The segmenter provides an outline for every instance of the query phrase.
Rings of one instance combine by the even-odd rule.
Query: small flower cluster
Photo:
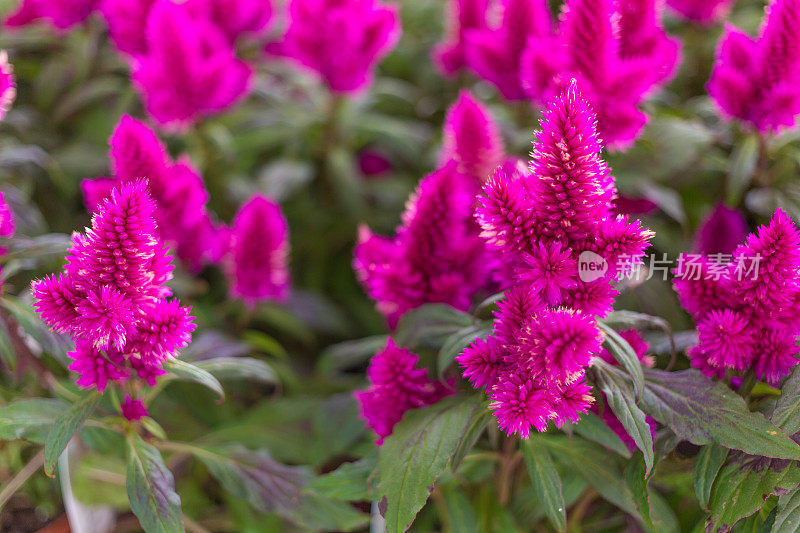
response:
[[[599,351],[602,337],[594,318],[609,313],[617,290],[612,286],[613,269],[588,283],[579,278],[577,263],[580,252],[589,251],[607,259],[613,265],[619,256],[641,257],[653,234],[638,223],[611,214],[616,191],[609,170],[599,155],[601,146],[596,133],[595,117],[573,80],[547,109],[534,146],[530,170],[504,164],[484,187],[484,196],[477,214],[485,239],[493,246],[508,278],[504,282],[511,287],[498,305],[492,334],[485,340],[477,340],[457,358],[467,379],[477,388],[486,388],[501,429],[527,437],[532,427],[542,432],[551,419],[558,425],[575,420],[591,406],[592,397],[584,379],[585,368]]]
[[[717,58],[708,87],[708,91],[724,115],[729,118],[739,119],[747,125],[763,133],[767,133],[793,127],[800,112],[800,36],[800,4],[795,0],[774,0],[767,9],[767,13],[758,38],[754,39],[742,31],[732,26],[727,28],[718,48]]]
[[[16,96],[16,85],[13,73],[13,66],[9,63],[6,51],[0,51],[0,120],[4,119]]]
[[[697,323],[698,343],[687,352],[693,366],[701,370],[710,377],[724,377],[728,368],[741,373],[752,370],[758,378],[775,384],[797,364],[798,347],[796,339],[800,331],[800,314],[797,309],[800,298],[800,235],[796,226],[782,210],[777,210],[768,224],[759,228],[757,234],[752,234],[734,250],[734,260],[726,265],[719,265],[707,257],[700,266],[704,272],[713,269],[724,271],[722,276],[685,276],[681,265],[675,270],[674,285],[683,305],[692,315]],[[760,257],[759,275],[755,277],[740,275],[741,264],[740,257]]]
[[[451,9],[456,15],[453,22],[465,19],[469,26],[453,26],[443,46],[449,53],[436,55],[440,70],[451,73],[456,65],[465,64],[483,78],[492,83],[507,100],[532,100],[543,104],[559,91],[561,82],[573,78],[580,79],[582,90],[597,113],[600,133],[610,148],[623,148],[632,143],[646,122],[646,116],[637,107],[649,92],[665,83],[673,74],[678,63],[679,47],[677,41],[668,37],[660,23],[661,3],[654,0],[567,0],[557,28],[543,0],[501,0],[497,5],[500,10],[498,26],[486,22],[493,18],[484,4],[466,0],[452,0]],[[456,61],[455,57],[465,57],[466,61]],[[476,20],[482,14],[484,21]]]
[[[375,354],[371,360],[367,373],[369,384],[369,389],[354,392],[354,396],[360,405],[361,415],[368,425],[378,436],[377,445],[382,445],[385,438],[391,434],[396,423],[400,421],[407,410],[431,405],[454,392],[447,384],[429,379],[427,372],[424,368],[417,368],[418,356],[406,349],[396,345],[393,340],[389,339],[386,346]]]
[[[397,7],[384,4],[377,0],[342,1],[338,0],[291,0],[288,5],[288,28],[281,42],[268,44],[267,51],[273,54],[290,58],[300,65],[316,73],[334,93],[351,93],[359,91],[371,83],[374,66],[395,46],[401,34]]]
[[[209,196],[201,176],[185,156],[174,162],[157,136],[147,125],[126,115],[122,117],[110,139],[110,156],[113,178],[101,178],[82,181],[82,187],[87,208],[92,213],[108,198],[115,187],[147,177],[149,192],[155,203],[154,217],[157,223],[157,233],[191,272],[199,273],[205,265],[223,263],[231,281],[231,296],[241,298],[250,305],[260,301],[286,298],[288,291],[288,227],[278,205],[262,196],[256,195],[243,205],[230,228],[219,222],[207,206]]]
[[[729,11],[735,2],[735,0],[667,0],[667,5],[672,9],[687,19],[703,25],[709,25],[726,17]]]
[[[69,368],[79,374],[78,385],[103,391],[111,381],[124,382],[135,373],[150,386],[155,385],[155,378],[164,373],[161,365],[189,343],[195,326],[189,308],[181,306],[177,299],[169,299],[172,291],[164,284],[172,277],[172,269],[165,245],[158,239],[154,214],[156,206],[148,194],[145,180],[121,184],[99,207],[92,219],[92,227],[83,234],[75,233],[63,273],[32,282],[34,306],[41,317],[53,330],[71,335],[75,342],[75,348],[69,355],[73,362]]]
[[[592,411],[600,416],[603,421],[609,426],[632,451],[636,451],[636,445],[633,439],[628,433],[620,421],[611,409],[606,400],[605,393],[601,393],[601,397],[599,402],[592,406]],[[648,356],[649,345],[636,330],[629,330],[620,331],[619,335],[632,347],[642,365],[649,368],[653,366],[654,362],[652,357]],[[607,363],[614,366],[619,366],[619,362],[606,348],[602,348],[599,354],[600,358]],[[647,414],[646,421],[650,427],[651,435],[654,439],[657,426],[657,422]]]
[[[504,150],[497,128],[487,111],[468,92],[462,92],[457,101],[447,112],[440,168],[423,179],[409,200],[396,236],[392,239],[375,235],[367,227],[362,227],[354,254],[354,268],[360,281],[392,328],[404,313],[426,303],[445,303],[462,310],[468,309],[474,295],[488,285],[491,269],[485,247],[473,218],[476,195],[489,173],[502,159]]]

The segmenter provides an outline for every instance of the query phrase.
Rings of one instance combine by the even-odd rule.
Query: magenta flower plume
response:
[[[108,25],[110,37],[118,50],[132,56],[144,55],[147,51],[148,45],[145,30],[149,14],[156,0],[101,0],[100,10]]]
[[[400,33],[400,23],[396,7],[375,0],[342,1],[338,0],[290,0],[288,8],[288,28],[281,42],[268,47],[268,51],[289,58],[318,75],[332,92],[339,93],[350,93],[359,91],[371,84],[374,68],[397,43]]]
[[[401,420],[406,411],[434,404],[444,397],[454,393],[445,383],[429,379],[427,371],[423,368],[417,368],[418,356],[406,349],[397,346],[390,337],[386,346],[375,354],[370,362],[367,374],[370,383],[367,389],[355,392],[354,396],[359,403],[362,417],[378,436],[377,444],[382,445],[385,438],[391,434],[396,423]]]
[[[165,127],[182,130],[203,117],[224,111],[242,99],[250,90],[252,71],[248,65],[236,58],[234,49],[221,30],[208,19],[192,16],[192,6],[187,3],[175,3],[170,0],[157,0],[147,19],[146,30],[147,53],[133,62],[133,79],[144,100],[146,109],[155,120]]]
[[[622,59],[645,64],[647,68],[633,70],[644,73],[649,70],[651,74],[650,85],[655,86],[670,79],[674,74],[678,64],[680,47],[679,42],[675,39],[668,37],[660,21],[660,17],[663,12],[663,0],[621,0],[617,6],[619,14],[619,54]]]
[[[230,291],[232,296],[241,298],[249,305],[268,300],[285,300],[288,296],[289,283],[288,260],[288,225],[278,205],[264,196],[256,195],[244,204],[234,219],[231,229],[230,250],[227,260],[227,271],[231,281]]]
[[[797,363],[798,346],[795,340],[800,332],[800,316],[797,312],[797,303],[800,299],[800,233],[794,222],[781,210],[777,210],[768,224],[759,228],[757,233],[748,235],[745,243],[737,247],[730,262],[720,262],[703,255],[698,261],[683,261],[675,271],[674,285],[682,303],[693,316],[698,325],[698,343],[687,352],[693,366],[711,377],[720,377],[728,368],[741,373],[754,369],[758,377],[774,384],[790,372]]]
[[[720,203],[712,211],[703,221],[695,236],[695,251],[706,255],[717,254],[732,254],[738,245],[744,241],[748,233],[748,226],[743,214]]]
[[[9,63],[6,51],[0,51],[0,120],[3,119],[10,108],[16,96],[16,85],[12,65]]]
[[[148,412],[141,399],[131,399],[129,395],[126,395],[125,400],[120,405],[121,410],[123,417],[129,421],[138,421],[145,417],[149,416]]]
[[[464,311],[469,307],[473,296],[487,284],[489,273],[484,244],[473,221],[474,185],[471,178],[458,172],[456,163],[452,161],[423,179],[409,200],[396,236],[392,239],[376,236],[363,228],[354,253],[354,268],[359,279],[370,297],[376,300],[378,308],[393,329],[403,313],[427,303],[446,303]]]
[[[100,0],[23,0],[18,8],[7,17],[4,24],[9,27],[22,27],[41,20],[46,22],[58,30],[67,30],[87,19],[98,6]]]
[[[466,31],[467,45],[467,64],[479,76],[495,86],[506,100],[512,101],[525,99],[527,95],[519,75],[523,53],[529,41],[537,38],[544,39],[553,38],[553,24],[545,0],[502,0],[498,3],[500,25]]]
[[[177,355],[177,351],[186,346],[195,327],[188,308],[181,307],[177,300],[165,300],[172,292],[162,284],[170,279],[172,270],[163,245],[157,238],[157,227],[153,217],[155,206],[147,191],[146,181],[141,180],[122,184],[97,209],[85,234],[75,234],[63,272],[58,276],[51,276],[33,282],[34,307],[44,322],[54,330],[71,335],[76,343],[70,368],[79,374],[78,385],[86,388],[94,386],[103,391],[109,382],[126,381],[135,372],[152,386],[156,376],[165,373],[161,368],[162,362]]]
[[[784,128],[792,128],[800,111],[800,92],[796,89],[800,81],[800,4],[792,0],[774,0],[767,9],[767,14],[758,38],[754,39],[734,27],[728,27],[719,45],[716,62],[708,86],[709,93],[724,116],[729,119],[738,119],[748,126],[763,133],[776,132]]]
[[[250,33],[255,34],[265,30],[272,16],[272,6],[269,0],[189,0],[200,15],[215,23],[222,31],[231,43],[235,42],[240,36]]]
[[[588,104],[578,92],[574,79],[548,106],[534,146],[529,171],[508,163],[497,169],[484,188],[476,218],[498,264],[514,273],[501,280],[505,298],[498,303],[492,334],[485,340],[476,341],[456,358],[466,378],[477,388],[486,388],[501,430],[527,437],[532,428],[542,432],[551,420],[559,427],[568,422],[576,422],[595,401],[585,380],[585,369],[600,351],[602,337],[595,318],[609,313],[618,290],[612,284],[618,273],[614,267],[624,259],[632,265],[640,261],[653,233],[642,226],[640,222],[613,215],[612,208],[616,192],[610,171],[599,155],[602,148],[596,130],[596,119]],[[587,251],[590,259],[600,261],[605,270],[578,270]]]
[[[466,37],[471,30],[483,30],[487,28],[487,13],[489,6],[489,0],[449,0],[445,19],[446,27],[446,34],[444,40],[435,46],[432,52],[432,57],[438,70],[446,76],[451,76],[467,65],[466,50]]]
[[[8,203],[6,202],[4,194],[0,191],[0,238],[9,238],[14,235],[16,228],[16,222],[12,211]]]
[[[736,0],[667,0],[667,5],[676,12],[688,20],[704,25],[709,25],[722,19],[726,16]]]
[[[221,234],[218,227],[207,207],[209,196],[201,177],[186,159],[174,163],[155,133],[143,123],[125,115],[121,119],[110,139],[110,151],[111,167],[114,177],[83,181],[82,187],[87,208],[93,212],[118,184],[132,182],[143,177],[148,178],[149,191],[156,203],[155,218],[158,224],[159,237],[171,246],[178,257],[191,272],[199,272],[206,263],[218,261]]]
[[[475,178],[476,185],[482,185],[489,177],[494,168],[500,164],[504,154],[504,145],[496,124],[484,106],[465,90],[460,93],[457,101],[449,108],[445,119],[442,152],[439,160],[444,163],[451,159],[457,161],[459,172]]]

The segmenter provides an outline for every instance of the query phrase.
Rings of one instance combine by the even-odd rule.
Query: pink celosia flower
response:
[[[374,235],[365,227],[360,230],[358,244],[355,249],[354,268],[361,283],[370,297],[376,300],[378,308],[393,329],[403,313],[427,303],[446,303],[463,310],[469,307],[473,295],[486,285],[489,273],[483,244],[472,219],[474,200],[474,182],[471,178],[458,172],[456,162],[452,161],[423,179],[408,202],[395,238],[389,239]]]
[[[23,0],[17,9],[5,19],[5,25],[11,27],[18,27],[28,25],[41,19],[59,30],[66,30],[86,19],[98,6],[100,0]]]
[[[621,215],[644,215],[649,214],[658,209],[658,205],[646,198],[625,196],[621,194],[614,200],[613,213]]]
[[[390,435],[396,423],[400,421],[406,411],[434,404],[444,397],[453,394],[452,390],[442,382],[430,380],[425,369],[417,368],[418,356],[406,349],[397,346],[391,338],[386,346],[374,355],[367,371],[369,382],[369,389],[354,392],[354,396],[360,405],[361,415],[368,425],[378,436],[377,444],[381,445],[386,437]]]
[[[601,405],[597,405],[592,406],[592,411],[600,415],[603,420],[620,438],[631,450],[636,450],[636,445],[633,439],[627,432],[624,427],[609,406],[605,398],[605,394],[601,392],[602,398]],[[649,345],[636,330],[625,330],[618,333],[633,349],[643,366],[652,367],[654,363],[652,357],[646,355],[649,349]],[[607,349],[602,348],[599,355],[604,361],[612,365],[619,366],[619,362]],[[646,419],[651,431],[651,436],[655,439],[655,432],[657,427],[657,423],[653,418],[648,415]]]
[[[629,146],[640,132],[646,121],[646,116],[637,107],[646,94],[666,81],[674,72],[678,59],[678,43],[667,37],[658,20],[662,5],[654,0],[626,0],[619,2],[608,0],[568,0],[564,6],[556,37],[530,38],[522,57],[519,70],[521,82],[528,96],[539,102],[547,101],[559,91],[559,84],[571,78],[577,78],[581,83],[582,90],[597,116],[600,135],[609,147],[617,149]]]
[[[5,198],[4,194],[0,191],[0,238],[9,238],[13,236],[16,229],[16,225],[13,213]]]
[[[230,291],[233,297],[242,298],[249,306],[265,300],[285,300],[288,296],[289,283],[288,260],[288,225],[278,205],[264,196],[256,195],[240,208],[231,226],[230,245],[230,254],[227,260],[227,273],[231,280]]]
[[[704,254],[732,254],[736,247],[745,240],[748,230],[747,223],[742,213],[723,204],[718,204],[709,215],[705,218],[697,232],[695,246],[695,251]]]
[[[101,202],[109,196],[112,189],[122,183],[129,183],[144,177],[148,178],[149,191],[156,203],[155,218],[159,228],[159,236],[172,247],[180,260],[193,272],[199,272],[205,263],[217,261],[220,236],[218,228],[206,206],[209,196],[201,177],[186,158],[174,163],[155,133],[143,123],[125,115],[121,119],[110,139],[110,152],[111,168],[114,178],[100,178],[81,182],[88,211],[94,211]]]
[[[472,30],[483,30],[487,28],[487,13],[489,5],[489,0],[449,0],[445,20],[446,26],[446,34],[444,40],[435,46],[432,52],[432,57],[439,71],[446,76],[452,76],[462,68],[466,66],[466,36]]]
[[[616,291],[611,281],[617,276],[616,266],[625,255],[629,263],[639,262],[653,233],[636,223],[611,214],[616,191],[609,170],[600,157],[601,146],[596,132],[594,115],[573,81],[548,107],[533,150],[530,173],[509,165],[502,165],[484,187],[484,196],[476,214],[485,238],[503,265],[515,267],[513,276],[505,281],[505,298],[498,304],[492,333],[487,340],[477,340],[456,358],[465,376],[477,388],[486,388],[499,426],[506,432],[528,437],[531,427],[542,432],[551,419],[558,426],[575,421],[592,406],[593,398],[584,380],[586,367],[599,351],[602,337],[594,320],[610,312]],[[585,280],[577,262],[583,252],[592,252],[608,264],[608,271]]]
[[[726,16],[736,0],[667,0],[667,5],[685,18],[703,25],[709,25],[722,19]]]
[[[371,178],[383,175],[392,170],[393,166],[391,161],[380,151],[376,149],[368,148],[359,152],[357,157],[359,169],[364,177]]]
[[[137,421],[149,416],[148,412],[141,399],[131,399],[129,395],[126,395],[125,400],[120,405],[123,417],[130,421]]]
[[[272,16],[272,7],[269,0],[188,0],[199,15],[205,17],[219,27],[232,44],[243,34],[263,32]]]
[[[443,132],[443,144],[439,162],[444,163],[451,159],[457,162],[459,172],[475,178],[476,188],[487,180],[494,169],[501,161],[504,155],[504,146],[497,127],[488,110],[465,89],[459,94],[459,98],[447,111]]]
[[[545,0],[501,0],[496,5],[499,9],[499,25],[466,31],[467,44],[466,49],[468,66],[480,76],[495,86],[505,99],[512,101],[525,99],[527,95],[520,78],[521,59],[527,44],[531,41],[547,41],[553,37],[553,24]],[[554,50],[548,53],[558,53]]]
[[[147,42],[145,31],[148,16],[156,0],[101,0],[100,10],[108,25],[111,39],[120,51],[134,56],[145,54],[147,50]]]
[[[696,260],[689,260],[685,255],[675,270],[674,286],[683,304],[693,316],[698,325],[698,343],[686,352],[694,366],[711,377],[722,377],[728,368],[741,373],[753,370],[759,378],[775,384],[797,364],[796,357],[800,351],[795,340],[800,331],[800,316],[797,312],[797,303],[800,299],[800,233],[792,220],[782,210],[777,210],[768,225],[760,227],[757,234],[750,234],[744,243],[737,247],[730,262],[719,261],[713,256],[701,256]]]
[[[708,86],[709,93],[726,118],[734,118],[763,133],[775,132],[783,128],[792,128],[800,111],[800,92],[796,89],[800,81],[800,4],[794,0],[774,0],[767,9],[767,13],[758,38],[754,39],[732,26],[728,27],[719,45],[717,59]]]
[[[171,278],[171,269],[164,246],[158,241],[153,216],[155,205],[148,195],[146,183],[142,180],[120,185],[101,205],[92,218],[92,226],[83,234],[76,233],[62,274],[34,281],[32,285],[36,309],[43,321],[56,331],[71,334],[76,342],[71,369],[79,374],[78,385],[86,388],[95,386],[102,391],[110,381],[123,381],[129,378],[133,369],[151,385],[156,375],[163,374],[161,364],[189,343],[194,326],[188,308],[181,307],[176,300],[165,300],[171,293],[163,284]]]
[[[272,53],[290,58],[302,66],[318,74],[332,92],[339,93],[349,93],[361,90],[371,83],[374,67],[395,46],[400,34],[400,25],[396,7],[384,4],[376,0],[343,1],[339,0],[291,0],[288,7],[288,28],[281,42],[272,44],[267,50]]]
[[[252,71],[248,65],[236,58],[234,49],[221,30],[206,18],[193,16],[192,7],[186,3],[175,3],[170,0],[157,0],[148,17],[146,27],[147,53],[133,62],[133,78],[145,102],[145,107],[155,120],[168,128],[183,129],[202,117],[223,111],[242,99],[250,90]]]
[[[6,51],[0,51],[0,120],[2,120],[10,108],[16,96],[16,85],[13,73],[13,68],[8,59]]]

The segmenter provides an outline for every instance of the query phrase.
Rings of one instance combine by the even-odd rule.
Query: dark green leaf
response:
[[[59,457],[72,437],[88,418],[99,404],[102,394],[98,392],[93,392],[79,399],[69,410],[56,418],[46,437],[44,447],[45,451],[44,464],[45,473],[49,476],[53,476]]]
[[[474,446],[483,433],[494,418],[491,412],[488,408],[488,402],[484,402],[484,408],[479,410],[471,419],[463,436],[459,442],[450,464],[452,470],[456,471],[462,462],[464,458]]]
[[[68,408],[67,404],[59,400],[51,399],[28,399],[17,401],[0,407],[0,439],[7,440],[21,438],[40,443],[44,443],[48,433],[55,421],[65,413]]]
[[[477,517],[474,509],[465,493],[454,483],[450,483],[443,486],[441,490],[444,501],[447,518],[446,516],[450,531],[461,533],[477,533]]]
[[[774,533],[787,533],[800,531],[800,490],[796,490],[789,494],[781,495],[778,500],[776,516],[771,531]]]
[[[771,418],[772,422],[780,428],[788,435],[792,435],[800,431],[800,366],[795,366],[794,370],[784,383]]]
[[[743,399],[721,383],[711,381],[696,370],[671,372],[649,369],[645,371],[647,383],[642,400],[643,409],[659,422],[669,427],[680,437],[697,445],[714,443],[733,449],[738,449],[750,454],[789,459],[800,459],[800,447],[761,414],[749,411]]]
[[[657,531],[651,517],[651,510],[648,483],[647,468],[643,456],[638,454],[625,466],[624,473],[624,477],[626,482],[631,489],[634,499],[644,526],[650,531]]]
[[[606,337],[605,343],[608,347],[609,351],[617,360],[627,372],[632,380],[636,398],[641,398],[644,386],[644,377],[642,369],[642,365],[636,353],[626,340],[619,335],[615,330],[602,322],[598,321],[599,328],[605,333]]]
[[[427,304],[406,313],[401,318],[395,331],[394,338],[399,345],[412,349],[425,348],[440,349],[449,337],[461,329],[473,324],[473,317],[444,304]]]
[[[596,415],[590,412],[582,415],[580,421],[573,426],[576,433],[589,440],[600,444],[610,450],[628,459],[633,455],[628,447],[612,429]]]
[[[563,532],[566,528],[566,507],[562,491],[561,480],[548,451],[535,436],[522,442],[522,450],[536,498],[544,505],[547,516],[555,529]]]
[[[385,335],[378,335],[356,340],[344,342],[330,346],[323,351],[317,363],[317,370],[323,374],[331,374],[346,369],[358,366],[363,364],[371,358],[375,353],[386,345],[388,337]]]
[[[370,499],[370,491],[369,482],[377,464],[377,453],[371,453],[358,461],[350,463],[345,463],[335,470],[316,479],[309,485],[307,489],[323,496],[348,501],[362,501]]]
[[[258,359],[246,357],[220,357],[194,362],[196,367],[206,371],[211,374],[219,380],[232,379],[244,379],[263,382],[263,383],[274,384],[278,383],[277,376],[271,367],[265,362]]]
[[[643,452],[647,475],[652,470],[654,463],[654,450],[651,429],[645,414],[636,404],[629,381],[619,369],[605,363],[601,360],[596,360],[594,366],[595,372],[598,384],[602,391],[609,406],[626,431],[634,441],[637,447]]]
[[[702,448],[696,457],[693,476],[695,492],[701,507],[707,510],[712,487],[718,473],[728,455],[729,449],[716,445],[707,445]]]
[[[173,474],[168,470],[158,450],[144,441],[137,434],[128,438],[128,454],[126,486],[131,509],[137,517],[143,529],[148,533],[172,533],[184,531],[180,497],[175,493]]]
[[[758,160],[759,152],[759,139],[757,135],[752,134],[745,137],[740,144],[736,146],[730,159],[730,166],[727,185],[727,193],[726,197],[728,205],[737,205],[740,201],[743,193],[749,186]]]
[[[213,391],[218,395],[221,400],[225,399],[225,394],[221,384],[212,374],[196,365],[178,359],[174,359],[164,364],[164,368],[173,376],[179,379],[191,381],[201,384]]]
[[[481,323],[471,325],[461,329],[449,336],[446,340],[438,355],[437,365],[440,376],[444,375],[445,371],[452,365],[456,357],[471,343],[478,338],[485,338],[491,331],[491,326]]]
[[[407,530],[433,490],[433,484],[451,459],[472,418],[478,415],[481,406],[478,395],[468,397],[460,396],[449,397],[429,407],[407,412],[381,447],[379,459],[380,480],[378,489],[381,512],[386,520],[387,530],[391,533],[399,533]]]

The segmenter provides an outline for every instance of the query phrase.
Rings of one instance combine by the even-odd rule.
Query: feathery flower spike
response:
[[[489,7],[489,0],[449,0],[445,17],[446,29],[445,39],[435,46],[432,52],[432,57],[438,70],[446,76],[452,76],[466,65],[466,36],[472,30],[482,30],[487,28],[487,14]]]

